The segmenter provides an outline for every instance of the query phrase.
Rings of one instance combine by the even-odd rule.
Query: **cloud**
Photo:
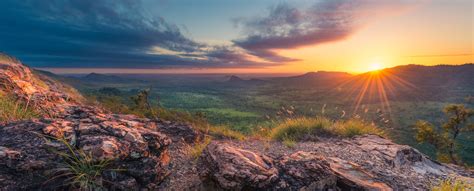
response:
[[[274,50],[283,49],[291,49],[311,45],[315,45],[342,40],[353,34],[362,26],[373,18],[382,16],[403,10],[421,2],[419,1],[384,1],[362,0],[328,0],[324,1],[318,1],[308,8],[304,9],[298,9],[286,3],[282,3],[270,8],[269,13],[265,16],[249,18],[240,18],[235,20],[235,24],[239,27],[243,28],[244,37],[232,41],[238,46],[248,51],[249,53],[273,62],[284,62],[293,61],[294,59],[281,56],[277,54]]]
[[[137,0],[51,0],[47,1],[33,0],[20,1],[12,0],[2,0],[0,4],[2,8],[2,15],[0,19],[0,50],[4,51],[19,57],[27,63],[37,67],[87,67],[148,68],[171,67],[218,67],[239,66],[239,62],[244,66],[262,64],[236,57],[230,59],[228,54],[218,54],[219,50],[206,44],[197,42],[186,37],[176,25],[166,22],[163,18],[151,16],[143,7],[142,3]]]
[[[267,16],[237,19],[236,24],[243,29],[243,37],[232,41],[231,45],[219,46],[198,42],[184,35],[178,26],[149,13],[140,0],[26,0],[22,1],[12,0],[1,0],[0,5],[1,10],[0,23],[0,50],[18,57],[26,63],[36,67],[87,67],[110,68],[152,68],[175,67],[258,67],[276,65],[299,60],[278,55],[275,50],[288,49],[340,40],[346,38],[355,32],[365,22],[367,17],[372,17],[376,14],[385,14],[389,10],[397,10],[402,3],[392,3],[397,1],[343,0],[319,1],[307,9],[298,9],[286,4],[279,4],[271,8]]]

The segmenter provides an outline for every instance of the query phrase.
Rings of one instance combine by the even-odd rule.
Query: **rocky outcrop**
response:
[[[45,116],[51,117],[64,112],[67,106],[80,104],[83,100],[82,96],[75,90],[67,85],[55,82],[54,80],[42,75],[34,74],[30,68],[22,64],[17,60],[6,55],[0,53],[0,57],[5,58],[11,58],[9,59],[0,59],[0,93],[4,93],[9,94],[26,103],[30,107],[40,111]]]
[[[97,180],[103,187],[118,190],[136,190],[142,188],[155,189],[169,173],[168,165],[170,160],[167,147],[172,141],[165,135],[158,132],[156,122],[151,120],[138,118],[132,115],[124,115],[110,114],[97,108],[83,105],[79,99],[73,99],[72,95],[65,90],[66,85],[54,81],[46,77],[33,74],[29,68],[14,60],[0,60],[0,91],[10,96],[14,96],[44,114],[41,118],[28,121],[11,122],[0,126],[0,190],[63,189],[72,189],[68,183],[72,182],[71,178],[83,171],[98,167],[89,167],[75,172],[73,167],[77,160],[92,165],[102,165],[98,171]]]
[[[241,149],[222,142],[213,142],[206,148],[201,157],[202,178],[208,182],[213,182],[216,187],[231,190],[240,190],[244,188],[263,190],[400,190],[414,189],[419,190],[426,190],[440,181],[447,178],[457,178],[473,182],[474,172],[462,168],[441,164],[433,161],[415,149],[408,146],[396,144],[379,136],[368,135],[349,139],[330,142],[312,144],[310,148],[284,155],[280,157],[271,157],[259,152]]]
[[[212,182],[218,188],[222,188],[228,190],[332,190],[392,190],[389,186],[375,179],[374,176],[362,170],[356,170],[356,165],[339,159],[329,159],[319,154],[301,151],[284,157],[281,159],[272,159],[264,155],[241,149],[219,142],[213,142],[205,149],[201,158],[201,176],[205,182]],[[351,168],[347,168],[348,164]]]
[[[192,126],[188,124],[169,121],[157,119],[156,122],[157,126],[157,130],[167,135],[172,139],[173,139],[173,142],[177,142],[181,140],[183,140],[187,143],[194,143],[198,141],[203,139],[204,135],[199,131],[197,130]]]
[[[172,141],[161,133],[151,130],[153,123],[146,119],[140,119],[132,116],[105,114],[93,108],[81,107],[71,107],[63,118],[35,120],[10,124],[0,129],[0,181],[0,187],[14,189],[50,188],[54,182],[62,181],[71,176],[66,176],[54,181],[46,181],[53,177],[51,170],[58,169],[67,164],[64,157],[59,156],[56,152],[70,153],[66,146],[70,146],[76,151],[83,151],[91,156],[91,159],[98,163],[102,161],[108,161],[107,168],[103,171],[104,182],[118,182],[118,185],[106,185],[108,187],[128,189],[149,188],[156,187],[159,182],[165,178],[168,172],[166,168],[169,161],[167,147]],[[120,169],[119,171],[107,170],[106,169]],[[60,141],[62,139],[66,140],[67,144]]]

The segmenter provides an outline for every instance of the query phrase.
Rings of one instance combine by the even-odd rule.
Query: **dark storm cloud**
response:
[[[220,67],[259,64],[243,59],[235,58],[231,59],[225,58],[221,59],[215,50],[208,52],[212,47],[192,40],[184,36],[177,26],[166,22],[163,18],[149,16],[144,10],[140,1],[134,0],[53,0],[46,1],[36,0],[23,1],[9,0],[0,1],[1,12],[0,21],[0,50],[17,56],[31,65],[38,67],[117,67],[150,68],[166,66],[187,66]],[[153,54],[153,47],[158,47],[180,53],[176,55]],[[191,55],[197,55],[203,58],[188,57]],[[205,54],[211,54],[210,58]]]
[[[267,16],[252,18],[241,18],[235,20],[237,26],[243,27],[244,37],[233,41],[236,45],[248,51],[249,53],[273,62],[284,62],[293,61],[293,59],[280,56],[272,51],[276,49],[290,49],[310,45],[316,45],[324,43],[338,41],[346,38],[352,34],[371,17],[380,16],[388,12],[387,8],[394,10],[398,10],[416,2],[400,1],[394,1],[390,2],[386,1],[356,0],[329,0],[325,1],[316,1],[316,3],[308,8],[302,9],[298,9],[288,4],[283,3],[271,8]]]

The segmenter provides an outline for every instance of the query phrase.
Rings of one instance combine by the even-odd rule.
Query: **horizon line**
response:
[[[312,70],[297,72],[275,72],[255,71],[255,68],[81,68],[59,67],[31,67],[37,70],[40,70],[50,72],[57,74],[88,74],[92,73],[109,74],[270,74],[302,74],[310,72],[343,72],[351,74],[360,74],[365,73],[371,71],[364,71],[360,72],[350,71],[324,70]],[[432,65],[412,64],[398,65],[387,67],[382,69],[387,69],[402,66],[414,65],[425,66],[439,66],[448,65],[455,66],[472,64],[474,63],[465,63],[461,64],[442,64]],[[262,69],[256,69],[261,71]]]

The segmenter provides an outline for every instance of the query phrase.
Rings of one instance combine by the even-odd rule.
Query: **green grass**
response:
[[[12,96],[6,95],[1,95],[0,93],[0,122],[7,122],[11,121],[24,120],[34,118],[39,116],[39,114],[26,104],[22,103],[21,101],[15,100]]]
[[[364,122],[360,120],[352,119],[345,121],[333,122],[326,118],[322,117],[309,118],[307,117],[300,117],[298,118],[293,118],[287,119],[281,123],[276,126],[269,134],[270,138],[274,140],[283,141],[293,140],[296,141],[311,139],[322,136],[325,137],[331,136],[332,137],[352,137],[357,135],[370,134],[383,135],[383,132],[373,125]]]
[[[251,112],[246,112],[240,111],[230,108],[206,108],[208,109],[204,109],[203,112],[208,113],[211,115],[220,115],[225,116],[228,118],[247,118],[258,117],[260,116],[256,114]]]

